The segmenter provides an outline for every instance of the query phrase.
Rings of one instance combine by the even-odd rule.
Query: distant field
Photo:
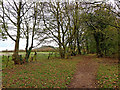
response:
[[[12,52],[0,52],[0,56],[5,55],[12,55],[14,53]],[[51,52],[37,52],[37,54],[49,54]],[[20,55],[24,55],[26,53],[24,52],[19,52]],[[31,54],[34,54],[34,52],[31,52]]]
[[[6,52],[8,53],[3,52],[5,53],[0,53],[1,54],[0,59],[1,57],[0,62],[1,64],[2,62],[2,69],[5,69],[7,67],[8,68],[12,68],[14,66],[14,62],[12,60],[12,54],[14,53],[10,53]],[[49,54],[51,54],[52,54],[52,55],[50,55],[50,58],[55,57],[55,53],[53,53],[53,54],[51,53],[53,52],[37,52],[37,57],[38,57],[40,58],[36,60],[41,60],[42,59],[43,60],[48,59]],[[25,52],[21,52],[19,54],[23,56],[21,57],[25,57]],[[35,56],[34,55],[34,51],[33,53],[32,51],[29,59],[30,61],[31,57]],[[9,55],[10,57],[8,62],[8,60],[7,56]],[[56,55],[57,58],[59,56],[57,52]],[[2,55],[5,55],[3,59],[2,56]]]

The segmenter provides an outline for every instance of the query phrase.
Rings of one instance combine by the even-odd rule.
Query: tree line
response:
[[[20,62],[20,58],[18,54],[19,50],[20,39],[22,38],[26,39],[26,45],[25,49],[26,53],[25,58],[25,62],[28,62],[29,57],[32,50],[35,46],[34,47],[34,42],[38,42],[36,46],[37,46],[43,43],[50,42],[56,42],[59,48],[58,49],[61,58],[69,58],[69,56],[74,56],[78,54],[83,54],[96,53],[98,57],[102,57],[106,56],[117,55],[119,59],[120,57],[120,25],[120,1],[114,0],[114,4],[109,3],[106,1],[96,1],[88,2],[87,0],[76,2],[68,1],[70,2],[35,2],[33,1],[29,2],[22,0],[16,1],[12,0],[11,2],[9,1],[1,1],[0,4],[1,13],[0,16],[0,38],[5,39],[8,37],[12,39],[15,43],[15,47],[13,56],[13,60],[15,64],[19,64]]]

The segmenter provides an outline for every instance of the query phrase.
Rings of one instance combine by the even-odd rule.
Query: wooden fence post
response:
[[[7,59],[6,67],[8,67],[9,57],[11,56],[8,56]]]

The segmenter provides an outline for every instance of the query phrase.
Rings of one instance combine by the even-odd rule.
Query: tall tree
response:
[[[24,33],[27,33],[25,34],[26,36],[26,49],[25,47],[26,53],[26,57],[25,58],[27,63],[30,56],[30,52],[31,54],[32,49],[34,46],[33,47],[34,43],[34,40],[36,32],[37,31],[39,26],[37,26],[37,23],[39,23],[38,20],[39,22],[38,17],[38,3],[33,2],[33,6],[34,5],[32,9],[33,9],[32,12],[33,12],[32,15],[27,15],[30,16],[28,18],[28,22],[26,19],[25,21],[26,29]],[[31,44],[29,48],[29,37],[30,29],[32,29],[31,34],[32,32]],[[30,27],[28,26],[32,23],[33,23],[32,27]],[[32,16],[32,19],[31,20],[33,21],[29,22],[31,17]],[[29,23],[30,23],[30,24],[29,25]]]
[[[105,34],[104,30],[109,24],[109,22],[114,23],[114,18],[112,14],[113,13],[111,13],[107,10],[105,8],[105,4],[104,6],[102,2],[100,5],[102,6],[99,6],[99,4],[96,4],[96,6],[89,8],[90,10],[89,9],[85,15],[85,18],[88,18],[85,20],[87,27],[88,25],[89,30],[92,30],[96,43],[96,50],[98,57],[102,57],[104,55],[105,43]]]
[[[2,17],[3,27],[6,33],[15,43],[15,47],[13,56],[13,60],[15,64],[19,64],[20,63],[19,54],[18,56],[19,48],[20,37],[21,31],[21,25],[23,16],[26,14],[27,10],[26,11],[25,13],[21,13],[23,9],[23,8],[26,4],[26,2],[24,2],[21,0],[17,1],[19,2],[13,0],[12,2],[7,1],[7,3],[3,1],[2,2],[2,15],[3,13]],[[9,34],[11,33],[9,31],[8,27],[9,27],[10,28],[15,29],[16,33],[15,31],[16,35]],[[7,23],[8,25],[8,26],[7,28]],[[14,31],[13,29],[13,34],[14,32]],[[16,36],[16,38],[13,37]],[[13,27],[15,28],[12,28]]]

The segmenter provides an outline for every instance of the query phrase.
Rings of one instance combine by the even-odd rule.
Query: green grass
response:
[[[120,79],[120,73],[118,71],[118,65],[114,64],[109,64],[111,65],[107,64],[100,64],[98,71],[98,75],[97,76],[98,83],[100,88],[118,88],[120,86],[120,82],[119,77]]]
[[[48,57],[49,52],[40,52],[42,53],[38,53],[37,57],[37,61],[31,62],[27,64],[19,65],[14,65],[9,63],[9,67],[5,68],[4,69],[2,75],[2,81],[3,87],[8,88],[66,88],[67,86],[71,81],[76,70],[76,65],[81,59],[82,61],[82,57],[78,56],[72,58],[74,59],[61,59],[55,58],[54,54],[50,59],[47,59]],[[98,58],[93,61],[100,62],[99,67],[97,72],[97,76],[98,84],[100,88],[117,88],[120,86],[120,82],[119,77],[120,79],[120,73],[118,73],[118,64],[112,63],[112,62],[108,60],[106,62],[106,60],[102,58]],[[3,62],[3,66],[5,62],[6,61]],[[1,59],[1,55],[0,57]]]
[[[0,56],[0,70],[2,70],[2,56]],[[1,81],[2,77],[2,71],[0,71],[0,81]],[[0,85],[0,87],[1,87],[1,86]],[[1,82],[0,82],[0,83],[1,83]]]
[[[12,55],[14,53],[12,52],[0,52],[0,54]],[[37,52],[37,54],[49,54],[51,52]],[[26,53],[24,52],[20,52],[18,53],[24,55]],[[31,54],[34,54],[36,52],[31,52]]]
[[[2,69],[5,69],[7,65],[7,69],[9,66],[9,68],[13,67],[14,63],[12,60],[12,56],[11,55],[8,62],[8,57],[6,56],[5,55],[3,59],[3,56],[1,60],[2,62]]]
[[[2,63],[2,56],[0,56],[0,63]]]
[[[0,56],[0,71],[2,68],[2,56]]]
[[[11,88],[65,88],[70,83],[74,73],[76,69],[76,64],[78,63],[79,59],[77,56],[76,59],[50,59],[48,60],[47,58],[48,54],[39,54],[37,57],[37,62],[32,62],[27,64],[21,65],[17,65],[12,69],[6,69],[4,70],[2,75],[3,87],[9,88],[13,87]]]
[[[3,59],[1,55],[0,58],[1,58],[0,61],[2,64],[2,69],[9,68],[13,68],[14,66],[14,62],[12,60],[12,55],[10,55],[9,62],[7,56],[3,56],[5,57]],[[38,62],[41,58],[43,60],[48,58],[49,54],[49,53],[53,53],[51,52],[37,52],[37,56],[39,56],[39,58]],[[21,52],[18,54],[22,54],[22,57],[25,57],[25,52]],[[31,52],[30,58],[30,60],[33,55],[34,57],[34,52]],[[54,52],[53,55],[50,56],[50,58],[56,57],[55,56]],[[58,53],[57,52],[57,57],[59,57]],[[7,67],[6,68],[6,66],[7,66]]]

